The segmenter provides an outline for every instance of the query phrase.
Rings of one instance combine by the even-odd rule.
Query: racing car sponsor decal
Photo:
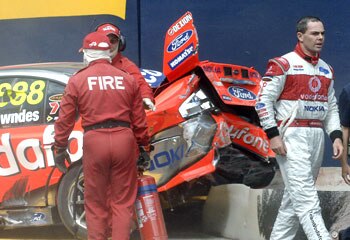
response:
[[[169,67],[173,70],[174,69],[183,62],[190,56],[194,53],[194,48],[193,43],[186,48],[179,54],[168,63]]]
[[[49,97],[49,101],[58,102],[60,102],[62,100],[63,94],[62,93],[60,94],[56,94]]]
[[[51,108],[50,112],[46,119],[48,123],[49,122],[50,122],[57,119],[58,117],[58,111],[60,106],[60,102],[49,102],[49,105]]]
[[[249,77],[252,78],[261,78],[260,74],[258,72],[254,71],[250,71],[249,73]]]
[[[263,137],[255,135],[250,127],[244,126],[246,127],[241,128],[237,124],[237,126],[227,123],[223,123],[227,125],[226,127],[228,130],[229,135],[233,142],[237,141],[242,141],[246,144],[251,146],[265,153],[265,154],[268,153],[269,149],[269,144],[268,140],[263,138]]]
[[[187,12],[186,15],[181,18],[173,25],[172,25],[168,31],[168,35],[171,36],[173,35],[189,23],[193,19],[191,13],[189,12]]]
[[[193,31],[192,30],[188,30],[184,32],[177,37],[168,45],[167,50],[169,52],[173,52],[175,51],[185,44],[191,37],[193,33]]]
[[[247,100],[249,101],[254,100],[256,99],[256,95],[252,92],[244,88],[237,87],[233,86],[234,87],[229,87],[228,90],[229,92],[232,96],[242,100]]]
[[[1,125],[14,124],[24,123],[35,122],[39,121],[40,116],[38,115],[40,114],[39,111],[28,111],[24,109],[19,113],[0,114],[0,121]]]
[[[184,143],[176,148],[164,151],[159,151],[161,152],[156,153],[151,161],[150,171],[154,170],[157,168],[162,168],[171,165],[176,161],[181,161],[184,157],[184,147],[185,149]]]
[[[10,133],[5,133],[1,134],[0,156],[1,163],[0,166],[0,176],[8,176],[20,174],[22,168],[30,171],[34,171],[48,167],[54,166],[54,161],[53,154],[51,147],[54,141],[54,125],[48,125],[44,130],[42,137],[42,139],[30,138],[22,140],[16,145],[12,142],[12,137]],[[77,146],[77,151],[73,153],[70,152],[70,156],[72,163],[82,158],[83,153],[82,150],[83,133],[80,131],[72,131],[72,132],[69,138],[69,142],[76,140]],[[29,150],[32,154],[28,155]]]
[[[58,102],[49,102],[49,106],[51,107],[51,110],[49,114],[52,115],[53,115],[57,113],[60,106],[60,103]]]
[[[73,1],[69,0],[52,1],[42,0],[14,0],[10,1],[0,1],[0,9],[5,11],[1,11],[1,19],[33,18],[44,17],[72,16],[95,15],[106,14],[121,17],[119,18],[125,19],[126,11],[126,0],[104,0],[102,5],[100,0],[77,0]],[[16,9],[15,11],[11,11],[11,9]]]
[[[39,213],[34,213],[31,217],[29,221],[33,223],[36,223],[44,221],[46,219],[46,215],[44,213],[38,212]]]
[[[165,79],[165,77],[163,73],[155,70],[144,69],[140,69],[140,71],[142,75],[148,84],[153,88],[159,87],[161,84]]]
[[[49,122],[50,122],[57,119],[58,117],[58,112],[63,95],[61,92],[60,94],[56,94],[49,97],[49,101],[51,101],[48,103],[51,109],[47,117],[46,116],[46,121]]]
[[[230,97],[226,95],[222,95],[222,99],[228,101],[232,101],[231,97]]]
[[[219,67],[217,67],[209,65],[206,65],[202,66],[202,69],[206,72],[210,72],[221,73],[221,68]]]
[[[214,86],[224,87],[222,86],[224,86],[223,82],[219,81],[214,81],[212,82]]]
[[[250,131],[252,130],[248,127],[245,127],[241,129],[237,128],[234,127],[234,125],[230,125],[232,126],[229,126],[229,130],[231,139],[237,139],[237,140],[241,139],[244,141],[243,142],[256,148],[262,150],[266,153],[268,152],[269,144],[267,140],[265,140],[258,136],[253,135]]]
[[[4,107],[10,104],[14,106],[20,106],[26,102],[30,105],[35,105],[41,103],[44,97],[44,91],[46,85],[44,81],[40,80],[36,80],[29,84],[25,81],[16,82],[12,87],[10,83],[5,82],[0,84],[0,99],[3,99],[0,102],[0,108]]]

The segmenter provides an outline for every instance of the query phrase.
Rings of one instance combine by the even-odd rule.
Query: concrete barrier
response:
[[[203,224],[204,228],[207,232],[231,239],[240,240],[262,240],[269,239],[274,222],[276,218],[283,194],[283,182],[278,171],[269,188],[263,189],[251,189],[241,184],[235,184],[212,187],[209,194],[203,210]],[[327,228],[330,232],[333,240],[338,240],[340,231],[350,228],[350,187],[343,182],[340,173],[341,171],[339,167],[328,167],[321,169],[316,184],[318,191],[322,213]],[[306,240],[306,237],[301,227],[300,227],[295,239],[302,240]]]

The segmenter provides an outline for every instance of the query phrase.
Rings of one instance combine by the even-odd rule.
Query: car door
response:
[[[59,180],[60,174],[58,171],[53,172],[52,167],[54,164],[51,148],[53,141],[53,124],[58,115],[59,105],[64,90],[65,84],[48,79],[26,76],[2,77],[0,80],[0,176],[0,208],[6,208],[35,206],[39,206],[47,204],[46,188],[50,185],[55,184]]]

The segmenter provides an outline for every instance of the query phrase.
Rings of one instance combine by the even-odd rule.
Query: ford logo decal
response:
[[[252,92],[246,89],[237,87],[230,87],[228,90],[231,95],[239,99],[244,100],[254,100],[256,99],[256,95]]]
[[[258,110],[265,107],[265,104],[263,103],[257,103],[255,108]]]
[[[193,33],[193,31],[192,30],[188,30],[184,32],[177,37],[169,44],[167,48],[167,52],[172,52],[177,50],[187,42],[191,37]]]

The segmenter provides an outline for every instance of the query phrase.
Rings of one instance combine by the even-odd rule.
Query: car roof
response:
[[[84,64],[81,62],[49,62],[45,63],[41,63],[23,64],[19,65],[1,66],[0,69],[0,77],[14,76],[12,77],[19,76],[17,77],[24,76],[37,77],[53,79],[67,84],[69,77],[79,70],[83,68]]]

